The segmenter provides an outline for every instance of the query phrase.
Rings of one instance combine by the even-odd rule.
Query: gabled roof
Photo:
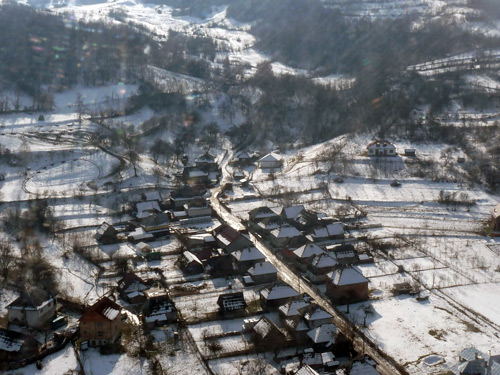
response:
[[[144,281],[138,276],[134,273],[132,272],[128,272],[118,283],[118,288],[125,292],[140,291],[142,291],[148,289],[148,287]]]
[[[324,250],[314,243],[309,243],[304,245],[293,251],[294,254],[299,258],[309,258],[313,256],[320,255],[324,253]]]
[[[275,238],[290,238],[297,237],[302,235],[301,232],[294,227],[287,225],[286,225],[279,228],[272,230],[271,233]]]
[[[250,154],[246,151],[241,151],[237,153],[236,153],[234,157],[234,160],[247,160],[251,158]]]
[[[367,145],[367,148],[371,148],[372,146],[386,148],[395,148],[394,144],[386,140],[375,140]]]
[[[85,320],[86,317],[92,313],[98,314],[99,315],[110,321],[114,320],[120,315],[121,307],[107,297],[103,297],[86,310],[82,315],[81,320]]]
[[[237,261],[245,262],[243,261],[253,261],[264,260],[265,256],[255,247],[249,247],[241,250],[237,250],[231,254]]]
[[[308,321],[312,321],[325,319],[332,318],[332,315],[327,312],[322,308],[319,306],[314,306],[312,309],[304,314],[304,318]]]
[[[257,161],[262,162],[268,162],[277,161],[281,161],[282,157],[282,156],[274,152],[271,152],[264,156],[260,159]]]
[[[270,288],[263,289],[260,293],[266,300],[277,300],[282,298],[295,297],[299,296],[299,293],[292,288],[288,285],[284,284],[276,284]]]
[[[153,191],[151,192],[147,192],[145,193],[146,201],[160,201],[162,200],[159,192],[157,191]]]
[[[315,268],[320,268],[333,267],[339,264],[337,262],[332,256],[326,253],[321,254],[314,257],[311,263],[311,266]]]
[[[311,338],[313,342],[317,344],[322,343],[334,343],[337,336],[338,330],[336,326],[332,323],[328,323],[320,326],[308,332],[307,335]]]
[[[359,361],[355,361],[352,365],[350,373],[350,375],[378,375],[380,374],[374,367],[367,363],[364,363]]]
[[[305,210],[304,206],[302,205],[296,205],[294,206],[284,207],[281,212],[281,215],[287,219],[293,220],[294,219],[302,212]]]
[[[264,275],[274,274],[278,273],[276,267],[269,262],[265,261],[267,262],[261,262],[256,264],[251,268],[247,271],[251,276]]]
[[[198,257],[189,251],[188,252],[187,250],[183,252],[183,255],[189,264],[193,262],[203,266],[203,264]]]
[[[136,204],[137,212],[137,217],[139,218],[143,218],[154,212],[161,212],[161,210],[158,204],[158,201],[149,201],[145,202],[140,202]]]
[[[11,353],[20,351],[24,343],[24,341],[18,337],[17,332],[4,329],[0,329],[0,351],[12,352]]]
[[[359,284],[364,283],[368,281],[360,272],[351,267],[345,267],[347,268],[335,270],[328,274],[333,284],[338,286]]]
[[[254,220],[258,220],[272,217],[276,217],[279,215],[276,213],[268,207],[266,206],[262,206],[249,211],[249,217],[253,217]]]
[[[310,305],[310,303],[305,301],[304,299],[300,299],[298,300],[290,301],[285,304],[280,306],[279,310],[284,316],[289,317],[297,316],[301,313],[300,312],[299,310]]]
[[[265,316],[262,316],[259,320],[253,327],[253,331],[259,335],[261,339],[266,339],[264,338],[271,337],[276,338],[278,334],[279,335],[284,336],[284,335],[278,327],[270,320]]]
[[[25,309],[34,310],[41,307],[46,303],[53,299],[52,295],[48,292],[36,287],[32,287],[27,290],[23,291],[17,299],[10,303],[7,307],[9,309]]]
[[[206,153],[202,155],[195,160],[195,163],[203,163],[216,164],[215,159],[214,155],[213,157],[209,152],[206,152]]]

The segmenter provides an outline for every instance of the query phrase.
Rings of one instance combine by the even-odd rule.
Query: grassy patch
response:
[[[446,341],[445,336],[446,335],[445,331],[441,330],[430,329],[428,333],[436,339],[438,340],[445,341]]]

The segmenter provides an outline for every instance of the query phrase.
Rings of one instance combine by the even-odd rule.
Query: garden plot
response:
[[[361,328],[365,333],[379,345],[381,349],[406,366],[416,365],[424,358],[435,353],[439,353],[445,361],[442,366],[443,370],[450,367],[456,363],[460,351],[469,346],[474,346],[486,352],[491,349],[493,353],[500,351],[500,345],[494,331],[489,326],[478,326],[469,320],[440,297],[432,294],[428,301],[420,302],[411,297],[403,295],[389,299],[383,299],[350,306],[349,319],[359,324],[363,324],[363,320],[366,316],[367,328]],[[421,370],[412,369],[408,367],[412,374],[422,374]],[[366,309],[367,306],[371,306],[372,312]],[[340,307],[344,311],[346,307]]]
[[[357,267],[365,277],[369,278],[373,277],[382,276],[390,274],[394,274],[398,272],[398,268],[393,261],[383,260],[375,262],[377,263],[373,264],[363,264],[357,265]]]
[[[219,320],[208,322],[190,325],[189,329],[195,341],[199,342],[204,340],[204,336],[208,337],[220,337],[228,335],[238,335],[243,331],[244,320],[251,317],[244,317],[227,320]],[[263,314],[271,321],[279,325],[279,314],[275,312]],[[259,316],[253,316],[257,319],[260,318],[260,314]]]
[[[90,190],[87,186],[88,183],[98,179],[108,173],[118,163],[117,159],[103,152],[96,152],[92,154],[84,157],[76,157],[68,161],[64,160],[39,170],[32,174],[25,183],[26,188],[30,193],[37,194],[43,193],[55,196],[63,196],[71,192],[77,193],[81,191],[86,191]]]
[[[472,280],[453,270],[448,268],[442,268],[438,269],[434,269],[418,271],[409,272],[412,276],[420,282],[424,287],[428,289],[432,289],[436,288],[438,289],[450,287],[460,285],[467,285],[472,283]]]
[[[151,370],[146,359],[138,357],[130,358],[127,354],[117,355],[102,355],[99,353],[99,349],[93,348],[89,348],[87,351],[81,352],[81,357],[83,364],[86,373],[92,374],[113,375],[145,375],[149,374]]]
[[[176,297],[173,299],[176,306],[182,317],[188,322],[192,322],[209,319],[210,320],[218,315],[219,307],[217,303],[219,292],[214,293],[200,294],[196,294],[188,296]],[[249,304],[260,298],[257,292],[253,290],[244,290],[244,295],[245,301]]]
[[[427,270],[447,267],[436,260],[429,257],[419,257],[421,258],[416,258],[402,259],[394,260],[394,262],[397,266],[401,266],[407,271],[415,271],[417,272],[423,270]]]
[[[406,282],[413,282],[412,278],[406,273],[396,273],[394,274],[386,275],[382,276],[370,277],[369,279],[370,283],[368,285],[370,289],[375,289],[381,291],[382,293],[376,293],[375,297],[379,298],[382,296],[388,296],[388,297],[392,296],[392,292],[394,287],[394,284]]]
[[[79,371],[81,368],[77,360],[75,352],[72,345],[67,345],[64,349],[46,357],[41,360],[43,367],[41,370],[37,369],[34,363],[23,368],[13,371],[17,375],[45,375],[64,374],[71,371]],[[101,372],[101,374],[106,375],[106,373]]]
[[[242,374],[249,375],[254,374],[271,375],[275,375],[279,373],[278,369],[274,367],[270,363],[273,357],[273,353],[261,353],[257,354],[231,357],[229,358],[208,360],[209,366],[216,375],[238,375]]]
[[[500,311],[500,302],[498,297],[500,294],[500,283],[487,283],[447,288],[440,291],[444,294],[472,311],[476,312],[500,327],[500,317],[498,312]]]

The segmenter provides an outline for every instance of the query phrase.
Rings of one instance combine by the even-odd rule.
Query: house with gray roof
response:
[[[17,299],[10,303],[7,307],[9,324],[21,325],[30,327],[39,328],[46,324],[49,320],[55,316],[56,310],[56,298],[49,292],[36,287],[31,287],[28,289],[23,291]]]
[[[343,304],[360,302],[368,299],[368,280],[359,271],[352,267],[345,267],[347,268],[336,269],[327,275],[326,284],[326,293],[332,300],[336,304]]]

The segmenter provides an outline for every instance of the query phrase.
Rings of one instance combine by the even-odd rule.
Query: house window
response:
[[[99,327],[99,328],[103,326],[103,323],[101,322],[97,322],[97,327]]]
[[[99,337],[103,337],[104,335],[103,331],[99,331],[97,332],[98,336]]]

